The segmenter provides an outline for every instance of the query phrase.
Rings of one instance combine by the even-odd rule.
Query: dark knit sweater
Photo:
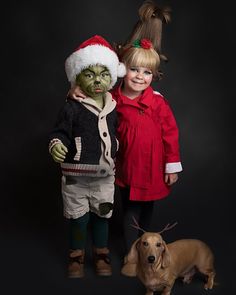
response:
[[[79,175],[104,176],[114,174],[114,159],[118,146],[115,135],[116,131],[117,118],[115,108],[116,103],[112,98],[110,94],[107,94],[104,108],[98,112],[98,108],[94,107],[94,101],[90,98],[79,101],[68,99],[59,114],[54,128],[49,137],[50,144],[49,145],[51,149],[56,142],[62,142],[68,149],[65,161],[61,164],[62,168],[62,173],[65,175]]]

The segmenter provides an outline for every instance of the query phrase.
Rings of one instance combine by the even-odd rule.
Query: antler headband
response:
[[[160,234],[166,231],[171,229],[177,225],[178,224],[177,222],[173,223],[171,226],[169,222],[161,231],[160,231],[156,233]],[[143,232],[144,234],[146,231],[140,227],[137,221],[133,215],[132,219],[133,217],[134,224],[131,224],[131,226]]]

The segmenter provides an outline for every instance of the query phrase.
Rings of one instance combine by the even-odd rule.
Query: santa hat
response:
[[[126,74],[126,70],[124,64],[120,63],[117,55],[111,45],[103,38],[100,36],[96,35],[83,42],[66,60],[65,65],[65,70],[69,81],[73,86],[76,80],[76,76],[84,69],[92,65],[101,65],[106,67],[109,71],[111,75],[111,82],[110,89],[114,86],[117,80],[117,77],[122,77]]]

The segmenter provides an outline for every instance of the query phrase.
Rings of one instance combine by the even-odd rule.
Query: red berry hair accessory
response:
[[[141,39],[140,44],[142,48],[146,49],[150,49],[152,46],[152,42],[148,39]]]
[[[148,49],[152,48],[152,42],[148,39],[137,39],[133,42],[132,46],[133,44],[133,47],[138,48]]]

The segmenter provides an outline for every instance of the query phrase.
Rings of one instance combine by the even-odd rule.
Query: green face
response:
[[[81,89],[84,93],[90,97],[95,99],[100,96],[106,93],[108,90],[110,86],[111,82],[111,77],[110,73],[107,69],[106,67],[98,65],[94,66],[91,66],[83,70],[76,78],[76,83]]]

